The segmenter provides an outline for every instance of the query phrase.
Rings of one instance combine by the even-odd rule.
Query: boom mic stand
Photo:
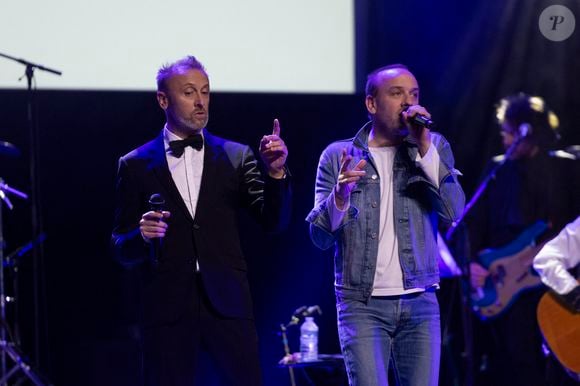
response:
[[[315,305],[310,307],[302,306],[295,310],[290,320],[287,324],[280,324],[280,333],[282,340],[286,357],[292,356],[291,355],[286,332],[288,327],[296,325],[301,321],[304,317],[312,315],[315,313],[322,314],[322,312],[319,306]],[[293,366],[288,366],[289,373],[291,384],[291,386],[296,386]]]
[[[485,177],[477,188],[474,194],[470,200],[466,205],[461,215],[458,220],[453,222],[446,233],[445,240],[450,241],[455,231],[457,230],[458,226],[462,224],[467,215],[485,191],[490,181],[495,178],[497,172],[511,156],[517,147],[528,135],[528,129],[525,129],[525,132],[514,140],[507,150],[503,158]],[[529,124],[523,124],[519,127],[525,126]]]
[[[0,52],[0,57],[8,59],[21,64],[25,66],[25,73],[19,80],[26,76],[27,82],[27,120],[29,132],[29,141],[30,147],[29,160],[29,169],[30,185],[32,238],[36,238],[43,232],[42,225],[42,214],[40,206],[40,188],[38,168],[39,148],[39,132],[37,114],[36,87],[33,89],[32,85],[34,77],[34,71],[37,70],[48,72],[60,76],[62,72],[21,58],[17,58]],[[36,359],[40,363],[41,358],[40,345],[40,332],[39,319],[40,297],[46,293],[42,289],[39,275],[43,273],[44,255],[43,246],[41,245],[33,250],[34,317],[35,341],[35,347],[34,351]]]
[[[6,319],[6,297],[4,287],[4,265],[5,261],[4,254],[4,250],[5,242],[3,234],[3,215],[2,217],[3,202],[11,210],[13,206],[7,194],[12,194],[23,199],[29,198],[26,194],[10,187],[0,178],[0,275],[0,348],[1,352],[0,357],[0,385],[7,385],[7,381],[20,369],[36,386],[44,386],[45,384],[36,373],[32,370],[31,365],[26,362],[23,358],[19,347],[12,341],[7,339],[7,335],[10,335]],[[6,355],[8,355],[14,363],[13,367],[7,371]]]
[[[458,220],[452,223],[445,235],[445,240],[449,242],[452,240],[455,233],[458,229],[463,229],[460,241],[462,245],[460,253],[460,268],[462,273],[461,278],[464,284],[459,286],[461,295],[461,308],[464,339],[464,345],[463,354],[466,366],[464,384],[466,386],[472,386],[474,382],[474,367],[473,326],[470,302],[471,297],[470,293],[472,290],[470,280],[469,253],[469,249],[464,219],[484,193],[488,185],[495,177],[497,172],[511,157],[517,147],[527,136],[530,129],[529,124],[525,123],[519,127],[520,134],[512,143],[505,152],[504,158],[491,169],[476,189],[475,193],[466,205]]]

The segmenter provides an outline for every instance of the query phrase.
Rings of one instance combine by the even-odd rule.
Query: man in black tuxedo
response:
[[[199,384],[199,359],[210,358],[218,370],[216,378],[220,377],[230,385],[261,386],[257,338],[246,271],[246,262],[241,249],[238,228],[238,210],[245,207],[267,231],[282,230],[289,221],[291,191],[285,165],[288,152],[280,133],[279,123],[275,119],[273,133],[262,138],[258,149],[268,174],[263,176],[250,147],[214,136],[207,131],[210,86],[207,74],[202,64],[191,56],[160,68],[157,77],[157,101],[166,114],[166,124],[158,137],[119,159],[115,220],[112,238],[115,254],[124,265],[139,268],[142,278],[140,287],[143,348],[143,367],[145,384],[151,386],[188,386]],[[152,209],[149,200],[156,193],[164,204]]]

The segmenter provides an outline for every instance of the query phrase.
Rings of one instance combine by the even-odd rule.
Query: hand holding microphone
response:
[[[436,125],[431,119],[430,115],[425,108],[419,105],[414,105],[404,104],[401,106],[405,109],[401,113],[403,120],[409,124],[429,129],[433,129]]]
[[[151,244],[151,256],[156,262],[160,257],[160,255],[162,240],[165,235],[168,225],[164,220],[170,216],[170,212],[164,210],[165,208],[165,201],[160,194],[154,194],[150,197],[149,204],[151,210],[144,214],[143,214],[139,224],[139,228],[143,239]]]
[[[403,110],[401,113],[401,117],[404,123],[406,123],[409,128],[409,132],[412,138],[414,138],[418,146],[421,157],[423,157],[427,152],[431,142],[430,133],[430,129],[434,128],[435,124],[431,119],[429,112],[422,106],[416,105],[402,104]]]

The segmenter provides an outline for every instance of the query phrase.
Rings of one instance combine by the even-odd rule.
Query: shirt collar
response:
[[[180,137],[172,132],[167,128],[167,124],[165,124],[163,130],[163,134],[164,148],[165,152],[169,152],[169,142],[171,141],[185,139]],[[202,129],[199,134],[201,134],[203,138],[204,136],[204,130],[206,129]]]

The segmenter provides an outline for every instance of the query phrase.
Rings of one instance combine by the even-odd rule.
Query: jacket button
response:
[[[372,207],[375,208],[379,205],[378,204],[376,201],[373,201],[371,204]]]
[[[375,174],[373,174],[371,177],[371,179],[375,180],[379,177]]]
[[[193,227],[196,231],[197,230],[201,228],[200,227],[198,224],[194,224]]]
[[[377,233],[376,232],[372,232],[374,233],[371,233],[371,238],[374,239],[377,237]]]

